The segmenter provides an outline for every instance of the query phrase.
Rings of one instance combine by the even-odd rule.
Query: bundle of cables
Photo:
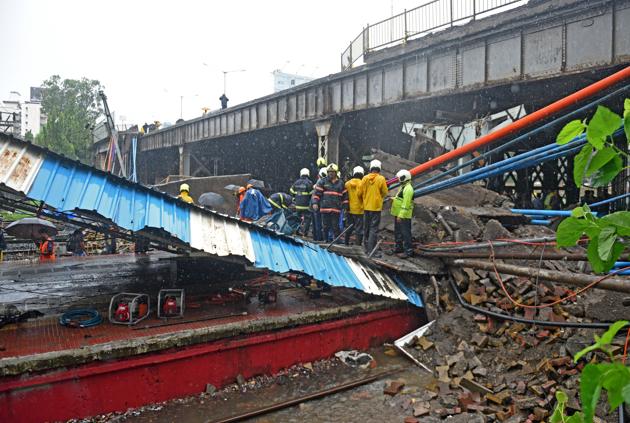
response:
[[[83,328],[92,327],[102,323],[102,318],[100,314],[97,310],[93,309],[79,309],[75,310],[72,310],[65,313],[60,317],[59,322],[61,325],[74,328]]]
[[[586,143],[586,136],[583,134],[576,137],[567,144],[561,145],[554,143],[541,147],[532,150],[467,173],[461,175],[450,179],[428,185],[424,185],[426,182],[414,186],[414,198],[456,186],[469,183],[494,176],[533,166],[543,162],[551,160],[578,152]],[[624,130],[620,129],[615,132],[614,136],[620,135]]]

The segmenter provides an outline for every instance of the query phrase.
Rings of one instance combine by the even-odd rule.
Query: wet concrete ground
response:
[[[289,376],[277,378],[274,384],[257,389],[248,389],[248,382],[240,388],[234,385],[211,396],[205,394],[129,411],[123,415],[105,417],[97,421],[152,423],[180,422],[203,423],[219,422],[226,418],[264,407],[305,396],[310,394],[391,370],[399,370],[394,373],[367,384],[318,399],[304,402],[297,405],[242,421],[263,423],[282,422],[305,422],[309,423],[334,422],[403,422],[406,417],[411,416],[408,405],[404,403],[410,396],[403,395],[391,397],[383,393],[384,387],[394,380],[404,380],[405,386],[400,394],[421,392],[432,379],[427,373],[400,356],[391,357],[382,353],[382,347],[369,351],[378,363],[376,368],[366,370],[350,367],[335,359],[330,365],[318,363],[314,365],[315,371],[289,372]],[[322,371],[319,367],[328,367]]]

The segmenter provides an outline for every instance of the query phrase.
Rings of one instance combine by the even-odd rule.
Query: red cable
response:
[[[414,177],[429,170],[479,149],[504,137],[525,128],[604,90],[630,77],[630,65],[623,69],[572,94],[563,98],[519,119],[504,127],[489,134],[483,136],[470,143],[450,151],[433,159],[418,165],[409,171]],[[388,186],[398,181],[398,178],[393,178],[387,181]]]
[[[510,301],[516,306],[533,309],[540,309],[550,307],[563,302],[580,294],[593,287],[597,284],[608,278],[609,278],[622,271],[630,269],[630,267],[620,268],[592,282],[586,286],[564,297],[552,302],[534,306],[523,304],[517,301],[509,294],[501,277],[496,267],[496,263],[494,255],[494,250],[490,241],[488,241],[491,249],[491,254],[490,259],[491,259],[495,274],[503,292]]]
[[[622,359],[622,363],[625,364],[626,359],[627,355],[627,351],[628,345],[630,338],[630,328],[629,326],[627,333],[624,346],[624,350]]]

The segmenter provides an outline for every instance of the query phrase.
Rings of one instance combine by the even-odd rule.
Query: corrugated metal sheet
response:
[[[190,243],[191,247],[203,251],[220,256],[236,255],[245,257],[251,262],[255,261],[254,250],[248,228],[234,220],[221,215],[216,215],[204,213],[194,208],[191,212],[191,217],[190,226],[192,230]]]
[[[195,249],[219,256],[234,255],[244,257],[257,266],[281,273],[291,271],[301,272],[331,285],[358,289],[368,293],[406,301],[422,307],[420,297],[384,272],[331,252],[312,243],[274,233],[252,224],[246,224],[236,219],[186,204],[168,195],[65,158],[42,148],[4,134],[0,134],[0,183],[25,194],[29,198],[43,202],[59,211],[86,211],[97,214],[112,221],[120,227],[134,232],[147,228],[162,229]]]
[[[127,183],[121,183],[120,179],[106,174],[79,163],[60,158],[46,157],[41,166],[27,195],[31,198],[42,201],[60,211],[84,210],[97,213],[105,218],[110,219],[122,228],[133,231],[138,231],[147,227],[162,229],[186,243],[190,242],[190,209],[182,203],[163,194],[146,188]]]
[[[301,245],[288,239],[280,239],[268,234],[258,231],[250,231],[256,259],[255,263],[256,267],[264,267],[281,273],[291,271],[302,272],[331,285],[358,289],[371,294],[382,296],[399,300],[408,300],[418,306],[423,305],[419,297],[411,298],[406,294],[390,276],[383,272],[366,266],[355,260],[335,254],[317,245],[305,242]]]

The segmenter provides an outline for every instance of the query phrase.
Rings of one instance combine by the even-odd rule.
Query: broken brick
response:
[[[400,392],[405,385],[405,383],[401,381],[393,381],[383,390],[384,394],[392,396],[394,396],[399,392]]]
[[[487,400],[496,404],[501,405],[505,404],[511,396],[511,393],[508,391],[503,391],[496,394],[486,394],[486,398]]]

